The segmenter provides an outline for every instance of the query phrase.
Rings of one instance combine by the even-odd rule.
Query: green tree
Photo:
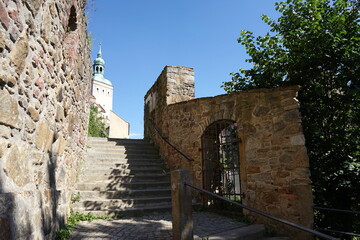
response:
[[[88,135],[92,137],[107,137],[107,133],[106,131],[104,119],[99,113],[99,111],[97,107],[95,106],[91,106],[90,109],[89,123],[88,130]]]
[[[263,36],[254,37],[251,31],[242,31],[238,42],[244,45],[250,58],[246,60],[254,65],[249,69],[241,69],[235,73],[231,73],[232,77],[231,81],[223,83],[222,87],[229,93],[257,88],[268,88],[291,85],[302,85],[298,97],[301,104],[300,108],[310,163],[315,205],[360,211],[360,114],[360,96],[359,92],[360,64],[360,23],[359,2],[350,0],[289,0],[275,4],[276,8],[282,15],[279,19],[275,20],[263,15],[262,20],[270,26],[270,32]],[[338,229],[351,232],[360,231],[360,222],[355,215],[340,215],[336,216],[331,212],[322,212],[315,215],[315,224],[320,227]]]

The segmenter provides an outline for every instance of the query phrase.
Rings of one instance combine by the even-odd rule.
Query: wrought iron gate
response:
[[[207,127],[202,137],[203,172],[203,179],[204,189],[223,196],[233,200],[241,202],[240,164],[237,131],[237,126],[234,121],[226,120],[220,120]],[[215,199],[204,199],[204,205],[207,207],[221,208],[221,202],[217,202]]]

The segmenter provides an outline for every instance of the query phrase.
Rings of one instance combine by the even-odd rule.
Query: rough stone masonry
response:
[[[91,73],[89,48],[84,11],[85,0],[0,0],[0,239],[52,239],[55,232],[64,221],[69,213],[69,206],[72,189],[76,180],[78,167],[84,157],[88,115],[87,95]]]
[[[194,99],[194,73],[192,68],[172,66],[166,66],[154,84],[145,96],[145,108],[144,123],[145,137],[151,138],[159,148],[160,153],[170,170],[187,169],[192,173],[192,182],[199,187],[204,187],[204,164],[202,152],[202,137],[207,127],[218,121],[229,120],[237,123],[237,135],[240,140],[238,145],[239,151],[241,184],[244,204],[253,207],[280,218],[288,220],[310,228],[313,222],[312,199],[309,164],[301,122],[299,103],[297,99],[298,86],[271,89],[260,89],[204,98]],[[285,225],[262,218],[250,212],[245,212],[259,222],[271,225],[281,234],[287,235],[294,239],[303,240],[312,238],[305,234]],[[149,119],[153,121],[161,134],[170,142],[194,161],[188,161],[162,140],[154,129]],[[202,197],[196,193],[198,200]]]

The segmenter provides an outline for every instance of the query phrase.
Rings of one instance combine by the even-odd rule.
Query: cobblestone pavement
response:
[[[121,240],[172,240],[172,231],[171,214],[162,214],[162,215],[127,218],[112,220],[97,220],[90,222],[81,222],[77,227],[72,234],[71,240]],[[206,212],[193,212],[194,228],[194,237],[205,237],[214,234],[245,226],[245,224],[226,217],[217,215],[217,214]]]

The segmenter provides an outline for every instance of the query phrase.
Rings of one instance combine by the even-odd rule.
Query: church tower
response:
[[[103,115],[106,120],[105,124],[107,129],[109,138],[129,138],[130,130],[130,124],[123,119],[112,111],[113,101],[113,86],[111,82],[104,77],[105,63],[104,59],[102,57],[101,46],[100,44],[99,51],[96,58],[93,63],[93,68],[91,94],[95,98],[95,102],[97,106],[101,111]]]
[[[100,44],[99,51],[97,54],[97,58],[94,60],[93,64],[92,87],[92,92],[91,90],[92,95],[96,98],[96,103],[100,105],[103,109],[105,112],[104,111],[104,116],[107,120],[109,123],[110,117],[110,112],[112,111],[113,97],[113,86],[111,82],[104,77],[105,62],[103,58],[102,57],[101,46]]]

